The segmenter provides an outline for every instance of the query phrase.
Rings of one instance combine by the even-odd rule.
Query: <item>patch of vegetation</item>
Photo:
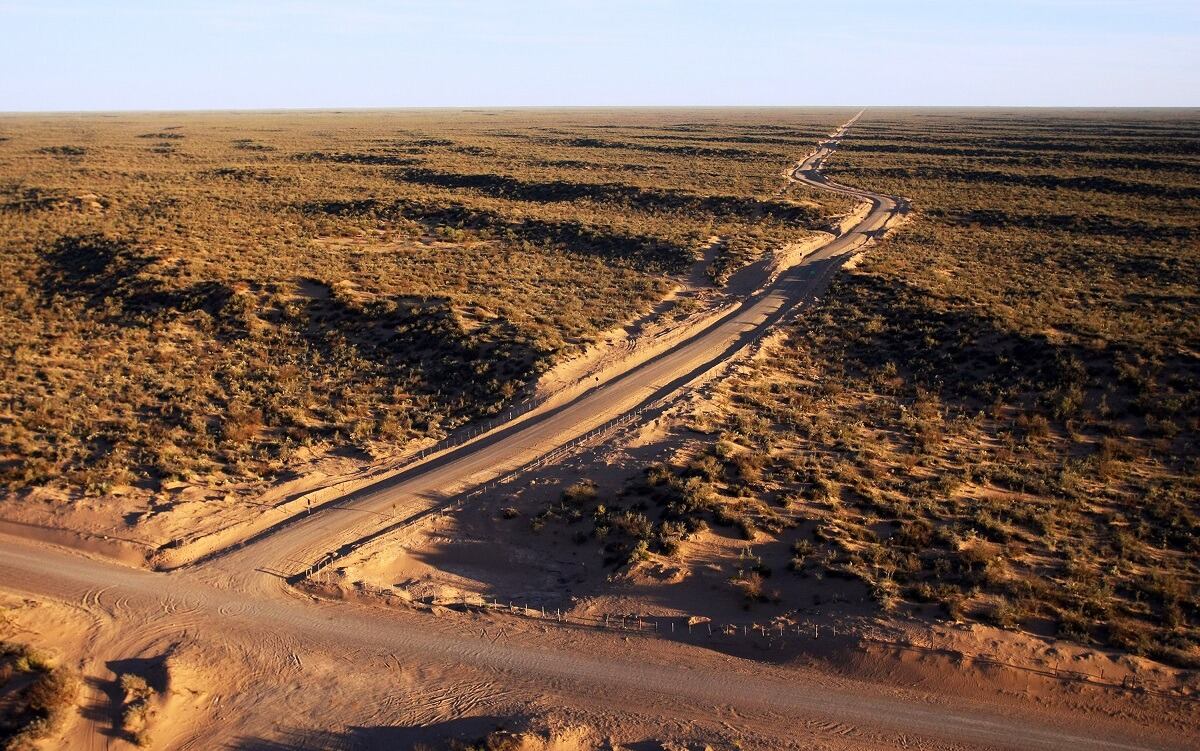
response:
[[[265,482],[334,447],[376,456],[441,436],[466,421],[496,413],[523,396],[541,373],[606,330],[648,312],[714,237],[754,236],[754,251],[808,235],[836,205],[801,190],[778,197],[779,171],[835,126],[845,112],[747,111],[710,115],[669,111],[433,115],[413,113],[199,116],[124,115],[120,117],[11,120],[0,148],[0,232],[7,241],[0,259],[0,351],[7,365],[0,376],[0,482],[15,502],[33,488],[53,488],[73,497],[121,491],[151,498],[174,480],[216,487]],[[756,142],[762,126],[787,128]]]
[[[672,558],[679,553],[681,545],[696,533],[712,526],[726,528],[747,540],[753,540],[759,529],[778,534],[795,523],[783,510],[754,496],[747,483],[757,486],[757,460],[750,452],[739,450],[729,441],[723,441],[718,447],[681,466],[651,465],[612,498],[602,498],[595,484],[585,480],[565,488],[558,502],[544,507],[530,522],[537,532],[551,519],[582,527],[575,532],[575,540],[582,545],[594,540],[605,552],[605,565],[620,568],[646,560],[653,554]]]
[[[78,677],[66,668],[53,666],[45,656],[25,645],[0,641],[0,705],[3,709],[0,719],[0,748],[16,750],[34,748],[37,742],[54,734],[61,725],[67,713],[75,703],[79,687]]]
[[[1079,115],[882,114],[859,121],[829,172],[840,181],[909,197],[918,213],[897,235],[871,250],[864,265],[839,275],[826,296],[756,361],[751,373],[725,383],[723,397],[733,405],[720,429],[762,435],[764,487],[750,490],[758,498],[784,498],[799,532],[773,537],[789,547],[796,576],[849,576],[866,583],[885,610],[938,603],[949,617],[1031,630],[1127,651],[1184,667],[1200,667],[1200,399],[1200,260],[1194,252],[1200,197],[1196,192],[1195,122],[1177,113],[1120,115]],[[744,575],[748,597],[762,583]]]
[[[37,149],[37,153],[53,156],[80,157],[85,155],[87,151],[84,147],[71,145],[58,145],[54,146],[47,146]]]
[[[151,702],[155,693],[144,678],[134,674],[127,673],[121,675],[118,681],[122,694],[121,717],[121,729],[132,742],[143,747],[150,745],[149,726],[151,711]]]

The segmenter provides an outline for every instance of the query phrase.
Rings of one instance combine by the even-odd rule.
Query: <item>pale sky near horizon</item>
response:
[[[0,111],[454,106],[799,105],[1200,106],[1200,0],[919,0],[806,2],[781,0],[496,0],[261,0],[257,2],[229,0],[0,0]]]

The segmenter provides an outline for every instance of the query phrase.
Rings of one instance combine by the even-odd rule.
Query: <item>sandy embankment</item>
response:
[[[216,488],[199,483],[173,482],[148,508],[146,498],[131,493],[69,502],[53,498],[5,506],[3,522],[20,534],[83,549],[132,564],[170,570],[205,557],[412,466],[414,457],[429,445],[427,441],[380,462],[328,453],[312,455],[307,463],[292,470],[291,478],[268,487],[250,482]],[[720,238],[712,237],[690,270],[652,310],[640,319],[601,334],[593,345],[548,371],[532,389],[532,409],[513,422],[518,422],[551,409],[679,344],[727,314],[743,299],[766,287],[788,268],[802,262],[806,256],[859,221],[870,208],[865,203],[836,223],[832,233],[819,232],[804,241],[787,245],[736,272],[723,289],[712,286],[706,271],[720,248]]]
[[[719,247],[719,238],[712,237],[687,275],[646,315],[626,325],[601,333],[596,343],[545,373],[533,389],[533,408],[503,426],[521,422],[567,402],[600,383],[606,382],[675,346],[715,323],[745,299],[773,283],[782,272],[798,263],[837,235],[820,232],[802,242],[789,244],[738,271],[722,289],[711,286],[706,271]],[[230,523],[218,527],[184,533],[175,545],[159,551],[151,558],[155,568],[170,569],[185,565],[240,542],[275,525],[414,466],[413,451],[385,463],[366,466],[350,464],[344,460],[333,464],[334,473],[318,464],[294,480],[275,486],[256,499]],[[838,222],[838,232],[860,220],[870,206],[866,204]],[[684,318],[676,317],[675,312],[684,299],[692,301]],[[470,440],[479,440],[494,431],[486,431]],[[423,458],[436,458],[440,452]]]

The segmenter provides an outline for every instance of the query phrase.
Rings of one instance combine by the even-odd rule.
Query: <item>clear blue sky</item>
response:
[[[49,110],[532,105],[1200,105],[1200,0],[842,0],[494,0],[0,0],[0,111]]]

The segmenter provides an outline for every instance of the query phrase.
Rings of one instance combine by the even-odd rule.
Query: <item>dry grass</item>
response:
[[[24,645],[0,641],[0,748],[17,750],[36,748],[40,741],[54,734],[64,720],[67,710],[74,705],[80,682],[75,674],[62,667],[55,667],[42,655]]]
[[[155,693],[144,678],[134,674],[126,673],[119,677],[118,683],[123,695],[121,709],[121,731],[135,744],[142,747],[150,745],[149,726],[151,718],[151,702]]]
[[[1181,665],[1200,666],[1200,507],[1197,437],[1200,426],[1200,270],[1196,250],[1200,140],[1194,115],[1125,113],[1033,114],[927,112],[875,114],[855,128],[830,173],[840,180],[911,197],[919,215],[896,236],[872,251],[866,264],[839,277],[825,299],[747,374],[723,387],[734,407],[723,425],[725,441],[766,455],[760,477],[717,488],[735,498],[747,490],[799,523],[798,531],[773,537],[795,549],[792,567],[800,576],[848,575],[868,583],[881,607],[919,609],[922,602],[938,602],[948,615],[1102,644]]]
[[[845,205],[795,191],[780,197],[779,173],[847,115],[844,111],[676,111],[275,113],[161,115],[13,116],[0,118],[0,285],[0,348],[7,363],[0,381],[0,480],[13,492],[46,485],[98,495],[129,485],[151,492],[176,479],[213,485],[280,476],[302,456],[348,446],[376,453],[391,452],[511,403],[553,362],[650,307],[714,236],[738,254],[720,259],[720,275],[766,246],[803,236]]]
[[[846,577],[866,584],[882,611],[980,621],[1119,649],[1182,666],[1200,666],[1200,457],[1200,269],[1196,243],[1200,205],[1200,120],[1180,113],[978,113],[926,111],[870,114],[854,128],[829,172],[843,182],[908,196],[918,213],[898,234],[872,249],[863,265],[841,274],[821,302],[699,408],[682,436],[688,445],[671,466],[653,466],[618,497],[590,499],[582,510],[566,499],[543,514],[593,525],[579,540],[598,537],[616,566],[654,555],[675,555],[680,540],[707,524],[754,542],[755,555],[734,562],[733,592],[748,604],[771,601],[778,577]],[[791,557],[789,573],[761,566]]]

